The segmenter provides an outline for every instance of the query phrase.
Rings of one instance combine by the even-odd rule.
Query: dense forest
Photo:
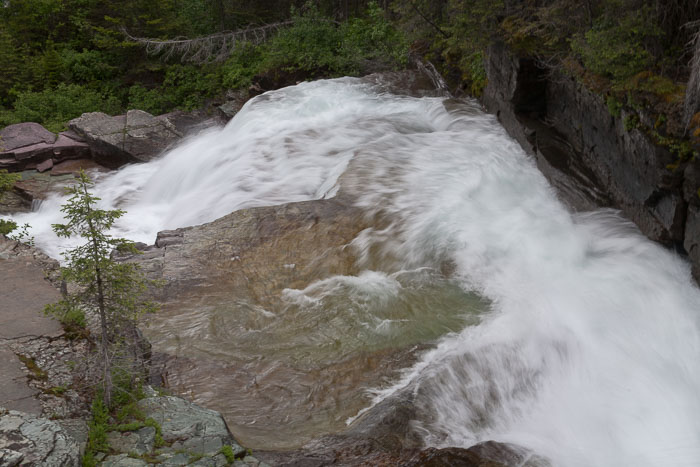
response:
[[[126,0],[5,0],[0,12],[0,126],[23,121],[36,121],[57,132],[68,120],[86,111],[120,112],[128,108],[139,108],[156,114],[176,109],[193,109],[221,98],[227,90],[247,88],[254,77],[277,69],[304,78],[355,75],[374,70],[405,66],[409,51],[434,61],[455,87],[477,97],[486,83],[484,62],[488,44],[497,37],[519,53],[536,57],[543,67],[573,75],[597,92],[606,95],[611,113],[619,112],[622,106],[656,109],[658,127],[668,126],[668,134],[684,135],[688,121],[680,117],[691,68],[695,37],[700,25],[700,3],[696,0],[540,0],[402,0],[371,2],[360,0],[240,0],[155,0],[148,2]]]

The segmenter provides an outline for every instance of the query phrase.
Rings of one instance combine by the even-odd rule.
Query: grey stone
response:
[[[199,113],[188,114],[179,112],[155,116],[141,110],[130,110],[124,115],[112,116],[99,112],[87,113],[67,123],[70,129],[85,140],[91,149],[95,160],[101,164],[111,168],[117,168],[127,163],[146,162],[158,156],[177,142],[188,133],[200,130],[219,123],[218,121]]]
[[[179,453],[163,461],[160,465],[168,467],[173,466],[181,466],[188,465],[190,461],[190,456],[183,453]]]
[[[209,455],[217,454],[224,444],[221,437],[194,437],[183,442],[182,447],[189,451]]]
[[[130,432],[118,432],[114,431],[108,433],[108,442],[111,448],[118,452],[125,453],[135,453],[139,455],[151,452],[154,448],[154,443],[156,431],[154,427],[144,427],[136,431]]]
[[[252,467],[259,467],[260,461],[254,457],[252,456],[246,456],[243,458],[243,462]]]
[[[143,399],[137,403],[146,416],[154,419],[161,425],[163,439],[168,442],[185,441],[194,438],[207,439],[216,438],[227,441],[231,440],[231,436],[222,417],[218,412],[200,407],[181,398],[170,396],[162,396]]]
[[[109,456],[101,463],[102,467],[144,467],[149,466],[147,462],[141,459],[132,458],[127,454],[121,454],[117,455]]]
[[[18,465],[23,460],[24,456],[22,453],[9,449],[2,448],[4,449],[0,449],[0,465],[7,467],[14,467]]]
[[[74,439],[56,422],[29,414],[15,411],[8,411],[2,410],[0,417],[0,449],[17,452],[23,456],[22,465],[71,466],[80,466],[80,448]],[[17,455],[7,451],[7,457],[16,459]]]

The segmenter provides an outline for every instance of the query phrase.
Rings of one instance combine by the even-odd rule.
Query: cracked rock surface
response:
[[[71,435],[57,422],[22,412],[0,409],[0,465],[7,466],[80,466],[80,447]]]

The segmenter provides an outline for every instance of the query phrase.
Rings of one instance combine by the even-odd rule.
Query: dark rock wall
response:
[[[625,129],[625,111],[618,117],[611,116],[603,97],[589,90],[573,78],[539,68],[534,60],[516,56],[503,43],[493,43],[489,50],[487,66],[488,83],[481,101],[489,111],[495,113],[508,132],[531,154],[535,156],[540,169],[558,191],[562,200],[576,210],[586,210],[598,207],[613,207],[621,210],[624,216],[635,222],[642,232],[651,239],[689,255],[696,280],[700,278],[700,167],[697,159],[675,169],[676,157],[664,148],[656,145],[639,129]]]

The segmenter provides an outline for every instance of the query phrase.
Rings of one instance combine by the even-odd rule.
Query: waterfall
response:
[[[682,258],[643,237],[633,225],[611,210],[573,214],[566,209],[535,165],[492,116],[483,113],[475,103],[434,97],[416,98],[387,94],[362,80],[345,78],[301,84],[254,98],[226,127],[214,129],[187,141],[158,160],[97,177],[96,193],[104,206],[127,210],[113,233],[152,244],[158,231],[211,221],[236,209],[331,197],[341,190],[370,216],[385,222],[365,231],[352,242],[361,264],[388,273],[449,265],[449,278],[465,291],[478,294],[491,304],[483,319],[436,340],[413,367],[403,369],[390,386],[374,388],[375,403],[406,387],[413,389],[417,411],[415,426],[427,446],[470,446],[484,439],[511,442],[530,448],[559,466],[700,466],[700,292],[691,279],[689,266]],[[31,223],[37,244],[55,257],[66,245],[50,233],[50,224],[60,222],[59,195],[43,202],[36,212],[14,217],[18,223]],[[361,282],[373,279],[372,287],[397,287],[395,280],[378,280],[368,271]],[[287,291],[292,296],[319,291],[319,283],[304,291]],[[343,278],[343,287],[361,287]]]

